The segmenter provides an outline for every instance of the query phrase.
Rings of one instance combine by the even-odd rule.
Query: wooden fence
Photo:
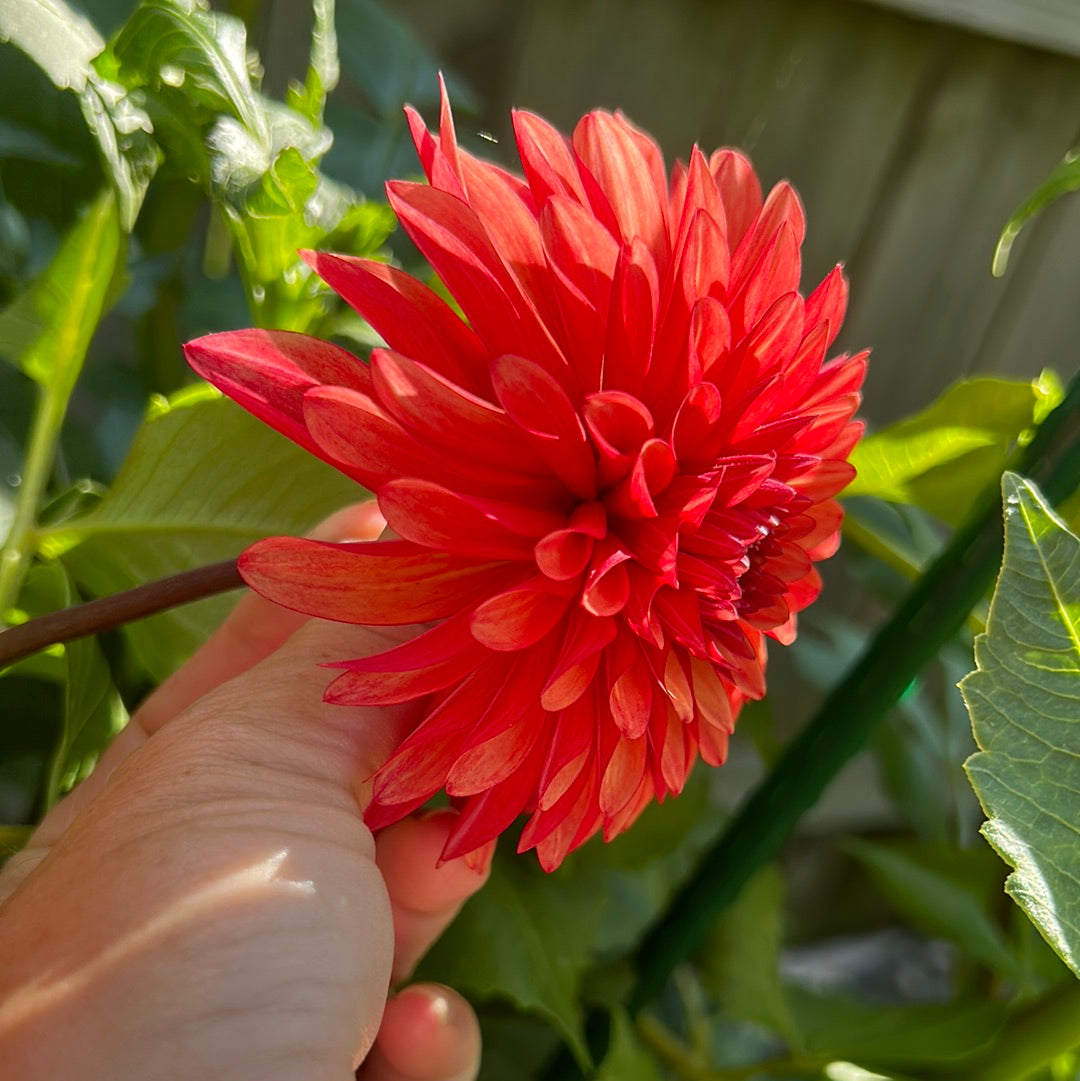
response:
[[[565,127],[592,106],[618,107],[660,139],[668,156],[685,155],[690,145],[737,145],[748,151],[766,182],[789,176],[803,195],[809,218],[804,284],[814,284],[834,262],[845,261],[852,284],[852,303],[841,346],[874,348],[865,413],[878,424],[918,408],[950,381],[979,370],[1029,376],[1050,365],[1066,376],[1076,369],[1080,321],[1080,195],[1056,206],[1019,239],[1005,279],[993,279],[989,268],[996,239],[1006,218],[1078,139],[1080,119],[1080,2],[1074,0],[696,0],[386,0],[384,7],[409,23],[440,57],[474,86],[482,104],[480,120],[503,144],[496,151],[512,158],[508,113],[512,105],[532,108]]]

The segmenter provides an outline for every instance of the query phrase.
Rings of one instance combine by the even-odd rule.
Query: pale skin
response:
[[[73,1077],[82,1081],[212,1079],[221,1081],[347,1081],[355,1075],[365,1081],[472,1081],[479,1067],[477,1020],[463,998],[447,988],[419,984],[387,997],[486,877],[486,859],[437,863],[454,811],[410,817],[373,837],[361,820],[372,774],[415,718],[409,707],[366,709],[323,704],[322,692],[332,675],[318,663],[385,649],[394,633],[309,621],[247,595],[215,636],[141,707],[88,780],[57,806],[0,876],[0,1063],[22,1081]],[[366,538],[378,525],[377,515],[362,507],[345,510],[316,531],[325,539]]]

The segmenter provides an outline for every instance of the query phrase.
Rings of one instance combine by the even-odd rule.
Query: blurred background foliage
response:
[[[622,1013],[634,949],[746,791],[757,781],[1032,429],[1059,400],[1074,361],[1077,206],[1055,206],[1019,241],[1008,277],[995,282],[988,267],[1000,227],[1074,140],[1080,109],[1080,30],[1009,40],[1009,23],[971,27],[913,17],[919,3],[842,0],[530,0],[280,2],[239,0],[209,8],[193,0],[0,0],[0,535],[8,538],[0,573],[0,616],[9,622],[234,554],[260,535],[299,532],[357,494],[351,485],[191,379],[178,347],[198,334],[254,324],[331,336],[364,353],[377,339],[297,258],[297,248],[317,247],[391,259],[427,276],[382,199],[382,181],[418,171],[400,108],[407,100],[434,119],[439,67],[446,72],[464,144],[512,165],[508,107],[533,107],[566,129],[591,106],[620,107],[659,138],[670,159],[694,143],[746,147],[767,184],[789,175],[808,203],[807,286],[845,258],[854,288],[842,346],[875,346],[866,412],[879,433],[859,450],[860,479],[847,496],[849,544],[827,570],[826,599],[806,615],[797,645],[773,656],[769,699],[746,710],[731,761],[610,846],[590,845],[550,878],[503,846],[491,881],[425,963],[425,974],[462,987],[483,1007],[486,1079],[541,1076],[564,1042],[585,1062],[584,1016],[606,1010],[611,1044],[599,1076],[614,1079],[855,1078],[929,1076],[991,1048],[1006,1016],[1072,977],[1001,892],[1006,868],[977,835],[982,816],[960,766],[975,747],[956,683],[968,671],[984,608],[912,684],[869,748],[840,775],[777,863],[759,873],[715,926],[707,948],[677,971],[656,1007],[633,1022]],[[218,598],[19,663],[0,677],[0,844],[17,847],[34,819],[85,773],[132,706],[210,631],[230,603]],[[1076,1078],[1077,1061],[1065,1054],[1042,1076]]]

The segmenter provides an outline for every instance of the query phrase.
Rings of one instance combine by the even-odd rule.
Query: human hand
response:
[[[487,873],[458,859],[435,867],[455,812],[406,819],[373,838],[359,816],[370,795],[364,784],[415,718],[410,707],[364,710],[324,704],[320,695],[329,678],[318,662],[385,649],[388,632],[303,620],[252,595],[245,597],[217,634],[138,711],[89,779],[54,809],[0,877],[0,1062],[24,1081],[69,1076],[91,1081],[99,1078],[345,1081],[359,1063],[363,1081],[469,1081],[479,1066],[477,1021],[464,1000],[448,989],[416,986],[387,1001],[388,986],[404,977]],[[351,508],[323,525],[322,538],[365,537],[377,525],[370,508]]]

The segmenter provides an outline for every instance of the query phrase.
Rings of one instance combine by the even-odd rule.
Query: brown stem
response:
[[[170,608],[240,587],[244,584],[237,569],[236,559],[203,566],[105,597],[40,616],[0,632],[0,669],[48,646],[98,633]]]

